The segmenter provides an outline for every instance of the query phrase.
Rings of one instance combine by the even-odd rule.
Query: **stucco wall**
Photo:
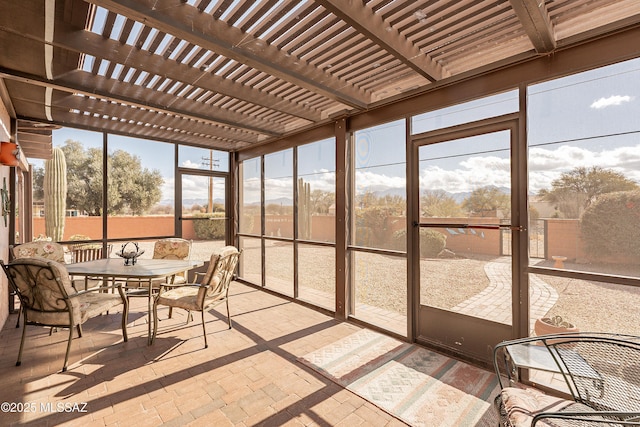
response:
[[[165,236],[170,236],[174,235],[174,216],[153,216],[131,217],[122,216],[124,217],[113,217],[108,219],[108,225],[110,233],[109,238],[127,238],[131,236],[137,236],[135,238]],[[102,239],[102,217],[86,217],[67,217],[65,220],[65,227],[63,240],[69,240],[72,235],[79,234],[86,235],[93,239]],[[45,236],[45,223],[44,218],[40,217],[33,218],[33,226],[34,238],[41,234]],[[196,239],[192,221],[183,221],[182,237],[186,239]]]
[[[8,285],[6,277],[4,273],[0,273],[0,328],[4,326],[8,316]],[[10,137],[10,119],[6,108],[2,102],[0,102],[0,141],[9,141]],[[3,218],[0,222],[0,257],[4,262],[8,262],[8,250],[9,232],[8,223],[6,227]],[[9,186],[9,180],[11,171],[10,167],[0,165],[0,189],[5,179],[7,187]]]

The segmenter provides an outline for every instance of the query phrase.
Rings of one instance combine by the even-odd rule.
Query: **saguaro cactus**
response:
[[[53,157],[45,162],[44,186],[45,228],[47,236],[51,237],[53,241],[59,241],[63,239],[65,220],[66,207],[67,185],[67,168],[64,153],[59,147],[53,148]]]
[[[303,178],[298,178],[298,224],[299,238],[307,240],[311,238],[311,214],[310,191],[310,184],[304,182]]]

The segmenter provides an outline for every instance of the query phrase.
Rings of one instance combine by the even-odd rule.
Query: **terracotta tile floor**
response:
[[[147,346],[146,299],[133,298],[129,322],[129,341],[123,344],[119,324],[120,312],[93,318],[84,325],[84,336],[73,340],[68,372],[61,372],[67,336],[67,329],[48,335],[48,328],[28,327],[22,366],[15,367],[21,329],[15,329],[16,314],[11,315],[0,333],[0,402],[12,402],[14,412],[0,412],[0,425],[23,425],[46,426],[62,425],[93,426],[255,426],[305,425],[318,426],[400,426],[405,424],[348,391],[306,368],[296,361],[298,357],[355,332],[360,327],[347,323],[342,323],[315,311],[235,282],[232,288],[231,309],[234,329],[228,330],[223,312],[214,309],[207,313],[209,348],[204,350],[199,313],[194,314],[194,321],[186,325],[184,312],[176,310],[172,319],[167,319],[167,309],[160,311],[160,333],[153,346]]]

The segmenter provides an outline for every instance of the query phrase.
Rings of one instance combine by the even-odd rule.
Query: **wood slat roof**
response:
[[[0,0],[0,76],[5,100],[20,122],[25,146],[28,134],[37,134],[36,123],[75,126],[232,151],[264,143],[325,122],[337,114],[355,114],[422,91],[460,75],[474,75],[505,64],[543,55],[640,24],[640,1],[632,0],[225,0]]]

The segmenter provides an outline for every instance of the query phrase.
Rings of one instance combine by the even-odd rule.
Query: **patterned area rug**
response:
[[[315,351],[301,358],[301,362],[382,409],[413,426],[496,426],[498,421],[491,402],[499,391],[495,374],[411,344],[405,343],[379,333],[363,329],[339,341]]]

